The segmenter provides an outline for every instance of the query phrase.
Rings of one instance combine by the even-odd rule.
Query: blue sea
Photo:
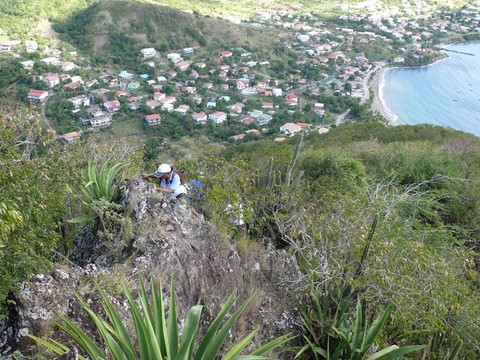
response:
[[[379,95],[389,119],[395,124],[413,124],[428,123],[452,128],[480,136],[480,41],[475,43],[451,45],[448,49],[476,54],[473,56],[451,52],[446,52],[447,58],[425,67],[388,69],[382,73],[379,84]]]

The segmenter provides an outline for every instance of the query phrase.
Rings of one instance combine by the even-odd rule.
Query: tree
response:
[[[0,107],[0,227],[3,231],[0,237],[0,275],[2,279],[0,286],[0,303],[16,291],[19,282],[27,280],[32,274],[47,269],[54,256],[53,250],[60,244],[62,237],[60,230],[65,212],[65,200],[66,188],[61,185],[63,176],[67,174],[68,168],[64,168],[59,159],[59,148],[55,140],[42,133],[38,116],[7,103],[3,102]]]

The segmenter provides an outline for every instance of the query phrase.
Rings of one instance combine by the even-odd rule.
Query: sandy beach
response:
[[[388,116],[386,111],[380,98],[380,80],[383,73],[387,68],[383,68],[376,72],[370,84],[370,87],[374,97],[372,102],[371,109],[373,112],[377,111],[387,120],[390,125],[397,125]]]

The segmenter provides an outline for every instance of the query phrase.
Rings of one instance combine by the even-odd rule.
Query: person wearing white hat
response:
[[[160,186],[155,187],[157,191],[167,194],[169,194],[173,197],[178,199],[182,197],[187,194],[187,190],[184,185],[181,184],[181,180],[179,175],[175,172],[169,164],[164,163],[159,166],[156,172],[149,174],[143,174],[143,178],[154,177],[160,179]]]

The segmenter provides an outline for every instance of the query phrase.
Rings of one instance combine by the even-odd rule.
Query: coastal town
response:
[[[144,72],[133,71],[127,68],[114,71],[93,68],[87,58],[76,51],[63,51],[53,46],[39,46],[36,40],[5,40],[0,43],[1,56],[14,56],[25,73],[23,80],[31,84],[27,91],[17,93],[25,103],[32,102],[44,118],[52,133],[68,142],[77,141],[84,133],[112,126],[120,118],[142,124],[144,131],[151,131],[165,123],[166,119],[199,127],[210,125],[223,128],[222,136],[229,141],[242,141],[268,136],[279,142],[301,131],[326,132],[333,126],[348,120],[354,121],[372,110],[384,114],[378,101],[372,98],[377,92],[371,81],[382,68],[389,66],[418,66],[427,64],[445,56],[444,43],[479,39],[480,7],[466,7],[458,11],[430,10],[424,1],[413,3],[403,0],[401,6],[382,11],[379,0],[341,6],[344,13],[364,13],[364,15],[344,15],[328,22],[311,13],[297,15],[276,11],[261,13],[255,19],[247,21],[231,18],[225,20],[247,26],[276,28],[279,32],[277,48],[289,54],[290,59],[283,67],[245,47],[221,50],[211,54],[198,45],[172,50],[163,51],[150,47],[139,48],[137,62]],[[51,33],[43,36],[52,37]]]

